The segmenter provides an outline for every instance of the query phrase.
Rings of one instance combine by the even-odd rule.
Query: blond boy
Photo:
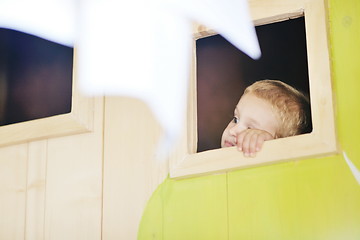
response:
[[[224,131],[222,135],[221,143],[221,147],[226,147],[237,146],[238,150],[243,152],[245,157],[255,157],[257,152],[260,151],[264,141],[291,136],[299,134],[305,133],[309,127],[310,123],[310,107],[308,99],[301,92],[290,86],[278,80],[262,80],[254,83],[246,88],[235,109],[233,118]]]

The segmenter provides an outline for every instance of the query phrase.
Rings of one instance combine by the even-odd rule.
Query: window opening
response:
[[[234,109],[246,87],[259,80],[268,79],[280,80],[294,87],[309,97],[309,82],[307,56],[305,26],[305,21],[303,16],[298,18],[259,26],[255,27],[262,53],[262,57],[258,60],[253,60],[232,45],[225,39],[219,35],[210,36],[196,40],[197,102],[198,139],[197,152],[220,148],[221,136],[223,131],[233,116]],[[311,124],[307,133],[311,133],[312,129]]]
[[[73,48],[65,46],[28,34],[8,29],[0,28],[0,115],[0,126],[63,114],[71,112],[72,94]]]

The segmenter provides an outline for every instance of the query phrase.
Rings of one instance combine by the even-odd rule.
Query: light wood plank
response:
[[[330,60],[328,42],[327,26],[324,2],[320,0],[313,0],[306,3],[305,20],[306,18],[305,25],[307,38],[308,62],[310,85],[310,96],[312,116],[313,130],[314,133],[318,134],[322,141],[329,146],[334,146],[335,149],[338,148],[336,140],[336,134],[334,116],[335,118],[332,92],[333,92],[331,79],[330,66]]]
[[[29,147],[27,177],[27,187],[26,210],[25,239],[28,240],[40,240],[44,239],[44,222],[45,200],[46,171],[47,153],[47,140],[41,140],[43,141],[30,142]]]
[[[23,240],[24,238],[25,221],[26,187],[27,156],[27,144],[22,144],[8,147],[0,148],[0,239],[8,240]]]
[[[102,181],[103,132],[103,99],[99,98],[95,101],[94,122],[94,131],[89,133],[52,139],[48,141],[47,175],[46,182],[45,223],[45,239],[60,240],[97,240],[101,239]]]
[[[132,240],[137,239],[137,234],[140,221],[145,206],[151,195],[156,188],[166,177],[168,173],[168,166],[166,161],[161,161],[156,151],[159,146],[161,128],[148,108],[144,103],[139,100],[129,98],[111,97],[106,98],[105,127],[105,137],[104,142],[105,146],[104,159],[104,198],[103,221],[103,240],[121,239]]]
[[[249,0],[249,7],[250,13],[252,17],[256,24],[262,24],[266,22],[275,22],[282,19],[284,20],[291,17],[296,13],[303,12],[307,0],[271,0],[271,2],[267,0]]]

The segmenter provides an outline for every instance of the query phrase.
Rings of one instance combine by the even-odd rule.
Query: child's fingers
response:
[[[259,134],[257,138],[256,145],[256,152],[260,151],[265,141],[273,139],[272,135],[270,133],[266,132],[263,132]]]
[[[239,134],[237,137],[237,146],[239,150],[243,152],[245,157],[255,157],[257,152],[261,150],[262,147],[264,142],[273,138],[271,134],[265,131],[260,130],[256,129],[247,129]]]
[[[265,142],[266,138],[267,137],[263,134],[260,134],[257,139],[255,147],[255,151],[258,152],[260,151],[262,147],[264,142]]]
[[[239,151],[243,151],[243,142],[245,135],[246,137],[247,132],[245,131],[241,132],[241,133],[237,135],[237,142],[236,140],[237,146]]]
[[[260,133],[255,132],[251,137],[249,144],[249,153],[251,157],[255,157],[256,155],[257,150],[258,152],[257,148],[258,150],[258,145],[259,141],[261,142],[261,135],[258,134]],[[261,145],[261,143],[259,144]]]
[[[248,130],[244,131],[244,132],[241,144],[242,144],[242,148],[241,146],[243,152],[246,157],[250,156],[251,150],[250,151],[250,146],[251,140],[254,134],[256,134],[255,132],[250,130]]]

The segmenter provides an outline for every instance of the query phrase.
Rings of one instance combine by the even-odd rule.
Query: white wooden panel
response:
[[[129,98],[106,98],[105,112],[104,159],[104,198],[103,221],[103,240],[124,239],[129,240],[133,240],[137,239],[137,233],[142,214],[149,198],[158,185],[165,179],[168,173],[167,161],[159,159],[156,151],[158,147],[159,139],[161,132],[161,128],[146,105],[141,101]]]
[[[41,140],[43,141],[29,142],[28,154],[27,177],[27,187],[26,210],[25,239],[28,240],[44,240],[44,222],[45,200],[46,169],[47,155],[47,140]]]
[[[94,132],[52,139],[48,140],[48,151],[46,189],[45,216],[45,239],[58,240],[101,240],[102,180],[103,135],[103,102],[100,98],[95,100],[94,123]]]
[[[27,144],[22,144],[22,145],[0,148],[0,239],[5,240],[24,240],[25,218],[26,184],[27,154]]]
[[[270,0],[272,1],[266,0],[249,0],[249,4],[251,16],[255,22],[255,24],[260,24],[272,22],[275,22],[281,19],[284,20],[293,16],[293,13],[302,12],[304,10],[307,0]]]

